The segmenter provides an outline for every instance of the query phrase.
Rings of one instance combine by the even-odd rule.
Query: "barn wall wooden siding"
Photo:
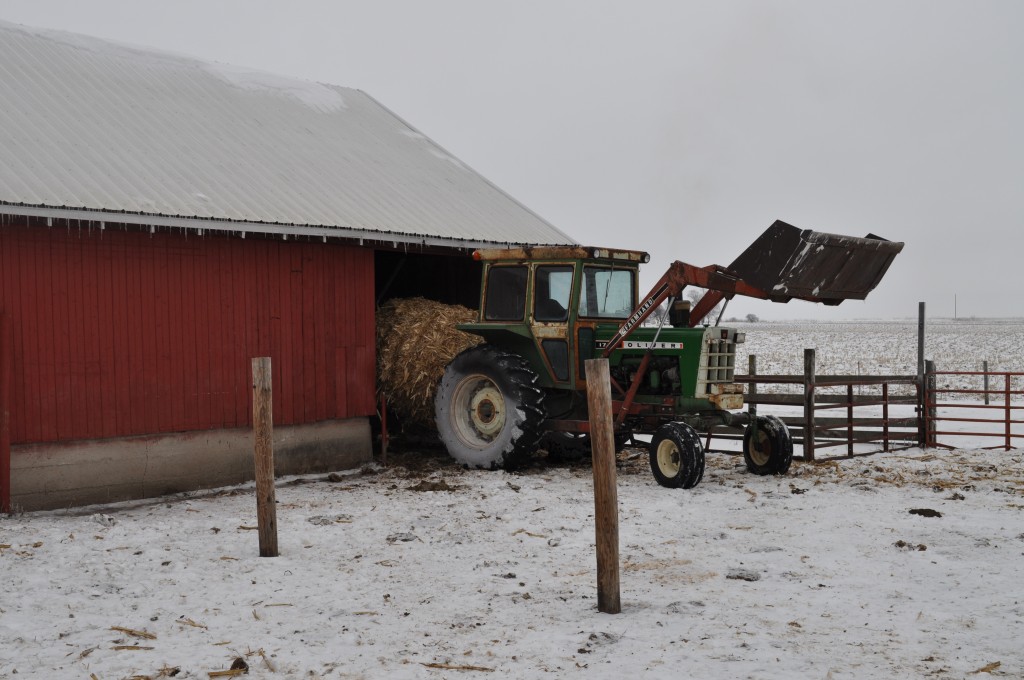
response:
[[[160,232],[154,234],[110,228],[41,228],[6,224],[0,227],[0,309],[10,314],[14,336],[14,367],[11,384],[11,439],[13,444],[88,439],[249,426],[252,421],[251,357],[270,356],[273,362],[274,422],[284,425],[371,415],[374,411],[374,338],[373,253],[368,249],[328,244]]]

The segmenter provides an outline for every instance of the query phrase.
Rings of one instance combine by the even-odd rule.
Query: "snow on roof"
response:
[[[573,240],[479,175],[362,91],[306,81],[71,34],[0,23],[0,213],[76,218],[170,226],[346,237],[470,247],[504,244],[571,244]]]

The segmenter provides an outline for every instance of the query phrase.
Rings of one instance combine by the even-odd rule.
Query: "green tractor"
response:
[[[737,345],[744,342],[744,332],[701,322],[719,302],[741,295],[782,302],[795,298],[834,305],[846,299],[863,299],[877,284],[903,246],[872,235],[856,238],[803,230],[778,220],[728,267],[699,267],[676,261],[642,301],[638,301],[638,269],[650,256],[638,251],[569,246],[479,250],[473,255],[483,263],[481,301],[477,320],[457,327],[486,341],[457,355],[447,366],[435,398],[435,416],[441,439],[451,455],[465,466],[490,469],[515,467],[540,446],[561,454],[590,450],[584,361],[601,356],[609,359],[616,444],[625,445],[636,434],[652,434],[649,450],[652,475],[662,486],[692,488],[704,475],[704,452],[699,433],[719,424],[745,426],[743,454],[749,472],[760,475],[786,473],[793,457],[793,443],[785,423],[772,416],[755,416],[743,411],[743,386],[734,382]],[[680,294],[688,284],[707,290],[692,309]],[[659,323],[653,327],[642,323],[660,308]]]

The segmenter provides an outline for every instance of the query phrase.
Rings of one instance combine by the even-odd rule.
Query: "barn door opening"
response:
[[[448,304],[457,304],[474,309],[478,308],[482,265],[468,254],[406,253],[408,252],[377,250],[375,254],[375,296],[378,307],[389,299],[419,297]]]

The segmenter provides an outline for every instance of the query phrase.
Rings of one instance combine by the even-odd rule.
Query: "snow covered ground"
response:
[[[461,470],[439,454],[403,454],[388,468],[374,466],[346,476],[282,479],[277,492],[281,557],[259,558],[252,487],[68,512],[45,512],[0,518],[0,676],[15,678],[207,678],[241,658],[257,678],[358,678],[571,677],[822,678],[965,677],[978,670],[996,677],[1024,677],[1024,451],[909,451],[814,465],[795,463],[789,477],[752,477],[735,456],[712,455],[704,482],[690,492],[657,487],[647,468],[646,452],[627,449],[621,458],[619,482],[622,614],[597,613],[591,476],[588,466],[536,466],[516,474]]]

